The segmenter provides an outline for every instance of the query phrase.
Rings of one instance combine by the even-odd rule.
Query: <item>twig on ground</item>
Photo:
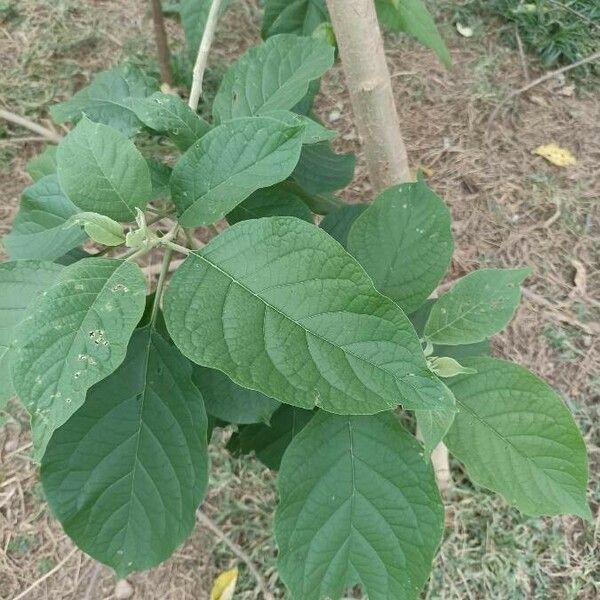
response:
[[[96,562],[92,568],[89,578],[85,593],[82,600],[90,600],[93,596],[98,578],[103,566],[100,562]]]
[[[193,74],[192,85],[188,104],[193,111],[197,110],[199,100],[202,94],[202,87],[204,74],[207,63],[209,51],[213,41],[217,23],[221,10],[222,0],[213,0],[210,8],[193,70]]]
[[[16,114],[8,110],[0,108],[0,118],[30,130],[40,135],[44,138],[55,143],[59,143],[63,139],[61,135],[24,117]]]
[[[248,569],[255,579],[260,589],[265,600],[274,600],[272,594],[270,593],[266,582],[255,566],[249,555],[240,547],[231,540],[226,535],[213,520],[199,509],[196,514],[198,521],[208,529],[234,553],[241,561],[245,563]]]
[[[488,133],[492,126],[499,111],[507,102],[531,89],[536,86],[563,73],[567,72],[577,67],[600,59],[600,52],[597,52],[591,55],[573,63],[550,72],[530,82],[524,86],[518,89],[513,91],[497,105],[490,115],[488,120],[486,134]]]
[[[74,555],[78,552],[78,548],[73,548],[66,557],[59,562],[56,566],[39,578],[25,590],[13,598],[13,600],[21,600],[27,597],[31,591],[44,581],[50,577],[62,568],[71,558]]]
[[[528,71],[527,61],[524,50],[521,37],[518,28],[515,24],[515,34],[521,65],[523,72],[525,80],[528,84],[530,82],[529,69]]]
[[[173,78],[170,60],[170,53],[163,15],[162,11],[161,0],[152,0],[152,12],[156,45],[157,45],[157,52],[160,70],[161,82],[167,84],[170,88],[173,84]]]

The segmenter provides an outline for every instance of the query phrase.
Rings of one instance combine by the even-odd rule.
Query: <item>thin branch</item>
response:
[[[27,597],[31,591],[44,581],[50,577],[58,571],[70,560],[72,556],[78,552],[78,548],[75,548],[63,559],[53,568],[38,579],[25,590],[15,597],[14,596],[13,600],[21,600]]]
[[[269,591],[267,583],[258,570],[250,557],[244,550],[231,540],[227,536],[212,519],[199,509],[196,513],[197,520],[208,529],[234,553],[241,561],[245,563],[248,569],[255,579],[260,589],[265,600],[273,600],[273,596]]]
[[[600,25],[587,17],[586,15],[568,5],[562,3],[556,0],[547,0],[552,4],[559,8],[572,13],[594,28],[600,30]]]
[[[55,143],[59,143],[62,139],[61,135],[26,118],[4,109],[0,109],[0,118],[30,130],[42,136],[46,139]]]
[[[573,63],[550,72],[534,80],[522,87],[512,92],[500,102],[490,115],[487,125],[487,130],[489,131],[499,111],[507,102],[538,85],[561,74],[580,66],[600,59],[600,52],[597,52],[589,56]]]
[[[222,0],[212,0],[212,2],[204,29],[193,71],[192,87],[190,92],[189,105],[192,110],[196,111],[198,106],[199,100],[202,94],[202,87],[204,74],[207,63],[209,51],[213,41],[217,23],[221,10]]]
[[[171,88],[173,84],[173,77],[170,60],[170,53],[163,15],[162,11],[161,0],[151,0],[152,6],[152,12],[156,45],[160,70],[161,82],[166,84]]]

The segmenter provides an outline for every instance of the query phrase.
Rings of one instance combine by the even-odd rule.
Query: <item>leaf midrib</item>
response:
[[[283,312],[279,309],[268,302],[229,273],[211,261],[203,255],[192,251],[192,255],[202,260],[225,276],[248,293],[260,301],[264,305],[288,320],[308,334],[324,342],[348,355],[373,367],[380,370],[393,378],[394,381],[400,381],[414,391],[417,397],[421,400],[421,393],[407,379],[399,376],[391,372],[380,365],[375,364],[363,357],[357,355],[348,350],[336,345],[329,340],[312,331]],[[383,400],[391,409],[398,404],[391,404],[377,393],[377,396]],[[440,409],[445,408],[442,405]],[[427,409],[431,411],[436,409]]]

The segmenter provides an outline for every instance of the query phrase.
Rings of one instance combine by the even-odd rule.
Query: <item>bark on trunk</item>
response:
[[[326,0],[335,33],[350,95],[357,128],[363,145],[371,182],[376,191],[410,179],[406,150],[402,137],[380,30],[373,0]]]
[[[356,125],[361,138],[373,188],[378,192],[391,185],[411,180],[406,150],[402,136],[396,108],[380,30],[373,0],[326,0],[336,36],[345,75],[350,94]],[[450,479],[448,452],[444,444],[440,443],[431,456],[440,492],[445,496],[448,490]],[[417,428],[417,438],[421,434]]]

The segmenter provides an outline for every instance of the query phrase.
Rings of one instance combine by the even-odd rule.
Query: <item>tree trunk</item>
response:
[[[410,175],[406,151],[399,124],[380,30],[373,0],[326,0],[336,36],[351,100],[357,128],[363,145],[371,182],[376,191],[380,191],[391,185],[410,180]]]
[[[161,82],[172,88],[173,83],[173,79],[170,61],[170,54],[161,3],[161,0],[151,0],[155,39],[157,47],[157,52],[160,70]]]
[[[371,182],[375,191],[379,192],[391,185],[411,180],[405,144],[402,137],[380,30],[373,0],[326,0],[335,33],[354,113],[356,126],[361,137]],[[448,452],[444,444],[440,443],[433,452],[431,457],[440,491],[445,496],[449,486],[450,476]],[[421,433],[417,427],[417,438]]]

